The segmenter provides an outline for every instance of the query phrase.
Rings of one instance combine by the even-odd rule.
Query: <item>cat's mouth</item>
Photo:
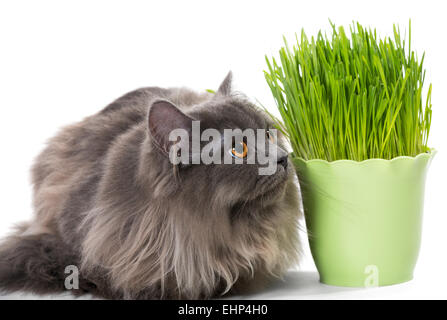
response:
[[[239,214],[246,208],[253,206],[257,209],[261,204],[261,207],[265,207],[279,200],[283,194],[285,194],[289,176],[290,172],[286,169],[282,169],[271,176],[259,176],[254,187],[251,190],[248,195],[245,196],[244,199],[239,202],[233,207],[232,211],[234,216]]]
[[[280,168],[276,173],[272,175],[258,176],[254,190],[256,191],[252,194],[253,200],[259,200],[264,202],[268,202],[269,200],[273,200],[279,197],[284,192],[287,183],[288,175],[288,170],[284,168]]]

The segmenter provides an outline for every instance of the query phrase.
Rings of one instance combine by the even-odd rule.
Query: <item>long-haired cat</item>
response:
[[[72,294],[92,293],[97,296],[114,299],[187,299],[210,298],[233,292],[245,292],[251,288],[264,286],[272,277],[279,276],[296,261],[299,248],[298,229],[299,199],[292,166],[288,164],[281,135],[275,142],[278,150],[278,167],[273,175],[258,175],[259,164],[209,164],[173,165],[167,149],[169,132],[178,127],[189,131],[193,120],[200,120],[200,131],[210,127],[219,130],[239,128],[267,129],[273,126],[266,115],[240,95],[231,92],[231,72],[215,93],[196,93],[186,89],[143,88],[124,95],[98,113],[60,131],[37,158],[32,171],[35,216],[31,222],[23,224],[0,244],[0,291],[26,290],[37,293],[54,293],[66,291],[66,266],[79,267],[79,288],[72,288]]]

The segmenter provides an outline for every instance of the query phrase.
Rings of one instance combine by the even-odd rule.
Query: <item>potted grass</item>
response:
[[[340,27],[332,26],[332,34],[329,38],[321,32],[309,40],[303,30],[292,49],[286,42],[279,52],[279,60],[266,58],[268,68],[264,74],[282,118],[276,121],[278,128],[289,138],[293,151],[292,155],[300,184],[310,247],[321,281],[326,284],[357,287],[396,284],[412,279],[420,245],[423,204],[426,173],[435,151],[427,146],[431,120],[431,85],[423,91],[425,72],[423,65],[424,55],[419,59],[411,49],[411,23],[407,45],[396,25],[393,38],[379,39],[375,30],[367,29],[356,23],[351,26],[349,35]]]

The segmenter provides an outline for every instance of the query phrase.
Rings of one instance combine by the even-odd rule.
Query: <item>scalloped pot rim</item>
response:
[[[317,163],[321,163],[331,165],[344,164],[342,163],[362,165],[369,163],[389,163],[401,160],[415,160],[419,158],[425,158],[429,159],[434,157],[437,152],[437,150],[433,148],[430,148],[430,152],[421,153],[413,157],[409,156],[401,156],[390,159],[375,158],[363,160],[361,161],[346,159],[337,160],[333,161],[329,161],[322,159],[315,159],[305,160],[299,157],[292,157],[293,161],[297,160],[306,164]]]

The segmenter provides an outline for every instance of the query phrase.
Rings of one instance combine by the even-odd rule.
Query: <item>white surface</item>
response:
[[[446,43],[443,37],[447,26],[441,1],[379,1],[363,3],[359,1],[276,1],[272,2],[248,1],[184,1],[180,2],[160,1],[84,1],[68,2],[67,1],[0,1],[0,139],[1,143],[0,172],[0,236],[5,235],[12,225],[31,216],[31,190],[29,186],[29,167],[46,140],[61,126],[78,120],[97,111],[119,96],[135,88],[145,86],[187,86],[200,90],[217,87],[229,69],[233,70],[237,88],[253,99],[257,99],[277,113],[262,72],[265,67],[264,54],[274,55],[282,44],[282,34],[293,40],[294,33],[304,28],[308,34],[314,34],[320,29],[329,30],[328,17],[337,24],[348,25],[353,20],[375,27],[381,35],[392,35],[392,23],[397,23],[405,30],[411,17],[413,29],[413,46],[420,55],[426,50],[427,83],[433,82],[433,119],[430,144],[439,150],[430,170],[427,182],[423,237],[421,252],[414,280],[406,284],[376,289],[348,289],[320,285],[307,246],[300,273],[290,273],[283,284],[255,296],[259,298],[329,298],[447,298],[446,257],[447,233],[446,184],[447,110]],[[32,295],[9,295],[0,298],[40,298]]]
[[[377,288],[352,288],[331,286],[322,284],[318,280],[318,273],[315,271],[309,271],[302,270],[298,271],[291,271],[285,275],[284,280],[279,280],[274,283],[267,289],[259,293],[247,296],[234,296],[227,299],[324,299],[330,300],[343,299],[437,299],[441,298],[445,299],[445,296],[439,295],[438,291],[443,290],[444,286],[436,281],[438,279],[432,279],[423,275],[411,281],[402,284]],[[0,296],[0,300],[23,300],[46,299],[44,300],[97,299],[90,295],[86,295],[76,298],[68,293],[56,295],[35,295],[23,292],[19,292],[11,294]]]

